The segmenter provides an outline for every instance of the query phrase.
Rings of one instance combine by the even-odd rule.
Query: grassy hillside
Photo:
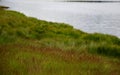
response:
[[[20,13],[13,11],[9,11],[0,9],[0,75],[120,75],[120,39],[114,36],[103,34],[96,33],[92,34],[89,34],[73,28],[72,26],[62,23],[57,23],[49,22],[30,17],[28,17]]]

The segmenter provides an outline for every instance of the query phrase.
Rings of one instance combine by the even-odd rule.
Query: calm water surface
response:
[[[86,32],[92,33],[97,32],[101,33],[110,34],[120,37],[120,3],[89,3],[71,2],[42,2],[38,0],[34,1],[36,0],[2,0],[4,1],[0,2],[0,5],[6,5],[12,7],[9,9],[14,10],[16,10],[21,12],[29,16],[35,17],[39,19],[50,21],[57,22],[62,22],[67,23],[73,26],[78,29],[82,30]]]

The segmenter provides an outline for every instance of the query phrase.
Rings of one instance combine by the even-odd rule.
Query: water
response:
[[[39,0],[2,0],[4,1],[0,2],[1,5],[6,5],[12,7],[9,9],[14,10],[16,10],[21,12],[27,15],[28,16],[36,17],[36,18],[49,21],[58,22],[62,22],[67,23],[71,25],[75,28],[82,30],[86,32],[91,33],[97,32],[102,33],[114,35],[120,37],[120,7],[120,3],[89,3],[71,2],[42,2]]]

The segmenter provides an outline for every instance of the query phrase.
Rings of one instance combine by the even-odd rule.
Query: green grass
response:
[[[75,29],[71,26],[67,24],[61,23],[57,23],[49,22],[30,17],[28,17],[21,13],[15,12],[17,11],[4,10],[0,8],[0,75],[99,75],[119,75],[120,73],[120,39],[114,36],[106,34],[102,34],[98,33],[89,34],[79,30]]]

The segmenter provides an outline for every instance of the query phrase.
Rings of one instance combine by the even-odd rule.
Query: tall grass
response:
[[[98,52],[101,51],[102,48],[102,52],[106,55],[109,55],[107,54],[106,53],[107,50],[108,54],[111,49],[113,54],[115,51],[115,55],[113,56],[117,56],[119,57],[120,39],[114,36],[109,35],[105,34],[93,33],[95,34],[89,34],[73,28],[72,26],[62,23],[57,23],[49,22],[30,17],[26,17],[26,16],[20,13],[13,11],[6,11],[2,10],[0,13],[0,43],[13,42],[20,38],[29,40],[32,39],[34,40],[35,39],[39,41],[39,43],[45,46],[53,47],[58,48],[65,50],[75,50],[82,51],[84,45],[85,49],[83,50],[87,49],[91,51],[93,49],[92,47],[95,47],[95,52],[99,53],[97,54],[102,54]],[[95,45],[91,47],[90,48],[91,44],[92,43],[96,44]],[[101,43],[105,43],[105,45],[101,45]],[[111,52],[110,53],[111,55]],[[116,54],[117,53],[119,54]]]
[[[61,23],[48,22],[43,20],[39,20],[35,18],[25,16],[24,14],[16,12],[17,11],[3,10],[4,9],[0,10],[0,75],[97,75],[98,73],[101,75],[111,75],[109,74],[119,75],[120,73],[120,68],[119,70],[120,64],[120,60],[119,62],[120,54],[120,40],[118,37],[106,34],[102,34],[98,33],[89,34],[79,30],[75,29],[71,26],[67,24]]]

